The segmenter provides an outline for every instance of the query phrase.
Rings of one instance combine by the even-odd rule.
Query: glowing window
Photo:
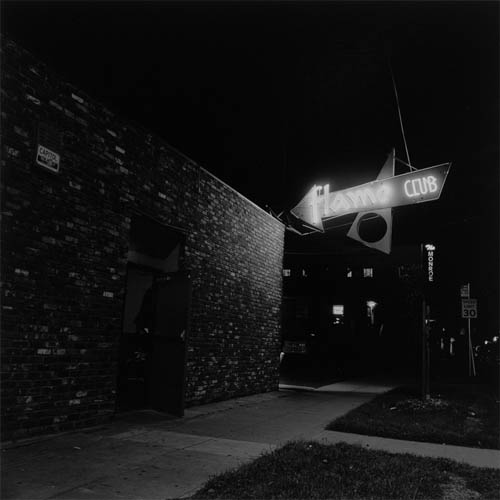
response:
[[[373,276],[373,268],[363,268],[363,277],[366,278],[372,278]]]
[[[336,325],[343,325],[344,321],[344,305],[337,304],[332,306],[333,324]]]
[[[288,277],[292,276],[291,275],[291,270],[289,269],[283,269],[283,276]]]
[[[332,314],[338,316],[343,316],[344,314],[344,305],[333,305],[332,310]]]

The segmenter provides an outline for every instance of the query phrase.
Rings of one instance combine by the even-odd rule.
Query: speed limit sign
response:
[[[462,318],[469,319],[473,319],[477,318],[477,299],[462,299]]]

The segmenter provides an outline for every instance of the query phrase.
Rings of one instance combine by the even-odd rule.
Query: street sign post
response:
[[[461,315],[463,319],[467,319],[468,327],[469,361],[468,365],[469,367],[469,375],[476,375],[474,352],[471,336],[471,319],[477,319],[478,315],[477,308],[477,299],[473,299],[469,298],[470,292],[470,285],[468,284],[461,287],[461,294],[462,298],[461,303]],[[466,293],[467,298],[463,298]]]

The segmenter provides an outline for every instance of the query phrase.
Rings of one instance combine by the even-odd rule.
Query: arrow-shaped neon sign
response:
[[[323,230],[323,221],[349,214],[376,210],[425,202],[439,199],[450,168],[451,163],[442,164],[383,179],[377,180],[350,188],[331,192],[329,186],[314,186],[307,194],[291,211],[297,217],[318,228]]]

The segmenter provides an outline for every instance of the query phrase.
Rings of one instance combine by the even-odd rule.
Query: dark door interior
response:
[[[128,258],[126,292],[123,315],[123,327],[120,342],[118,385],[118,407],[121,411],[136,409],[151,408],[182,416],[184,403],[185,345],[188,328],[190,289],[189,279],[182,267],[182,257],[184,242],[183,234],[143,216],[132,219],[130,246]]]
[[[150,402],[153,408],[177,415],[182,416],[184,405],[184,371],[186,354],[185,343],[188,325],[188,312],[190,292],[190,282],[188,276],[178,274],[159,277],[156,283],[156,303],[154,327],[152,339],[152,353],[150,367]]]

